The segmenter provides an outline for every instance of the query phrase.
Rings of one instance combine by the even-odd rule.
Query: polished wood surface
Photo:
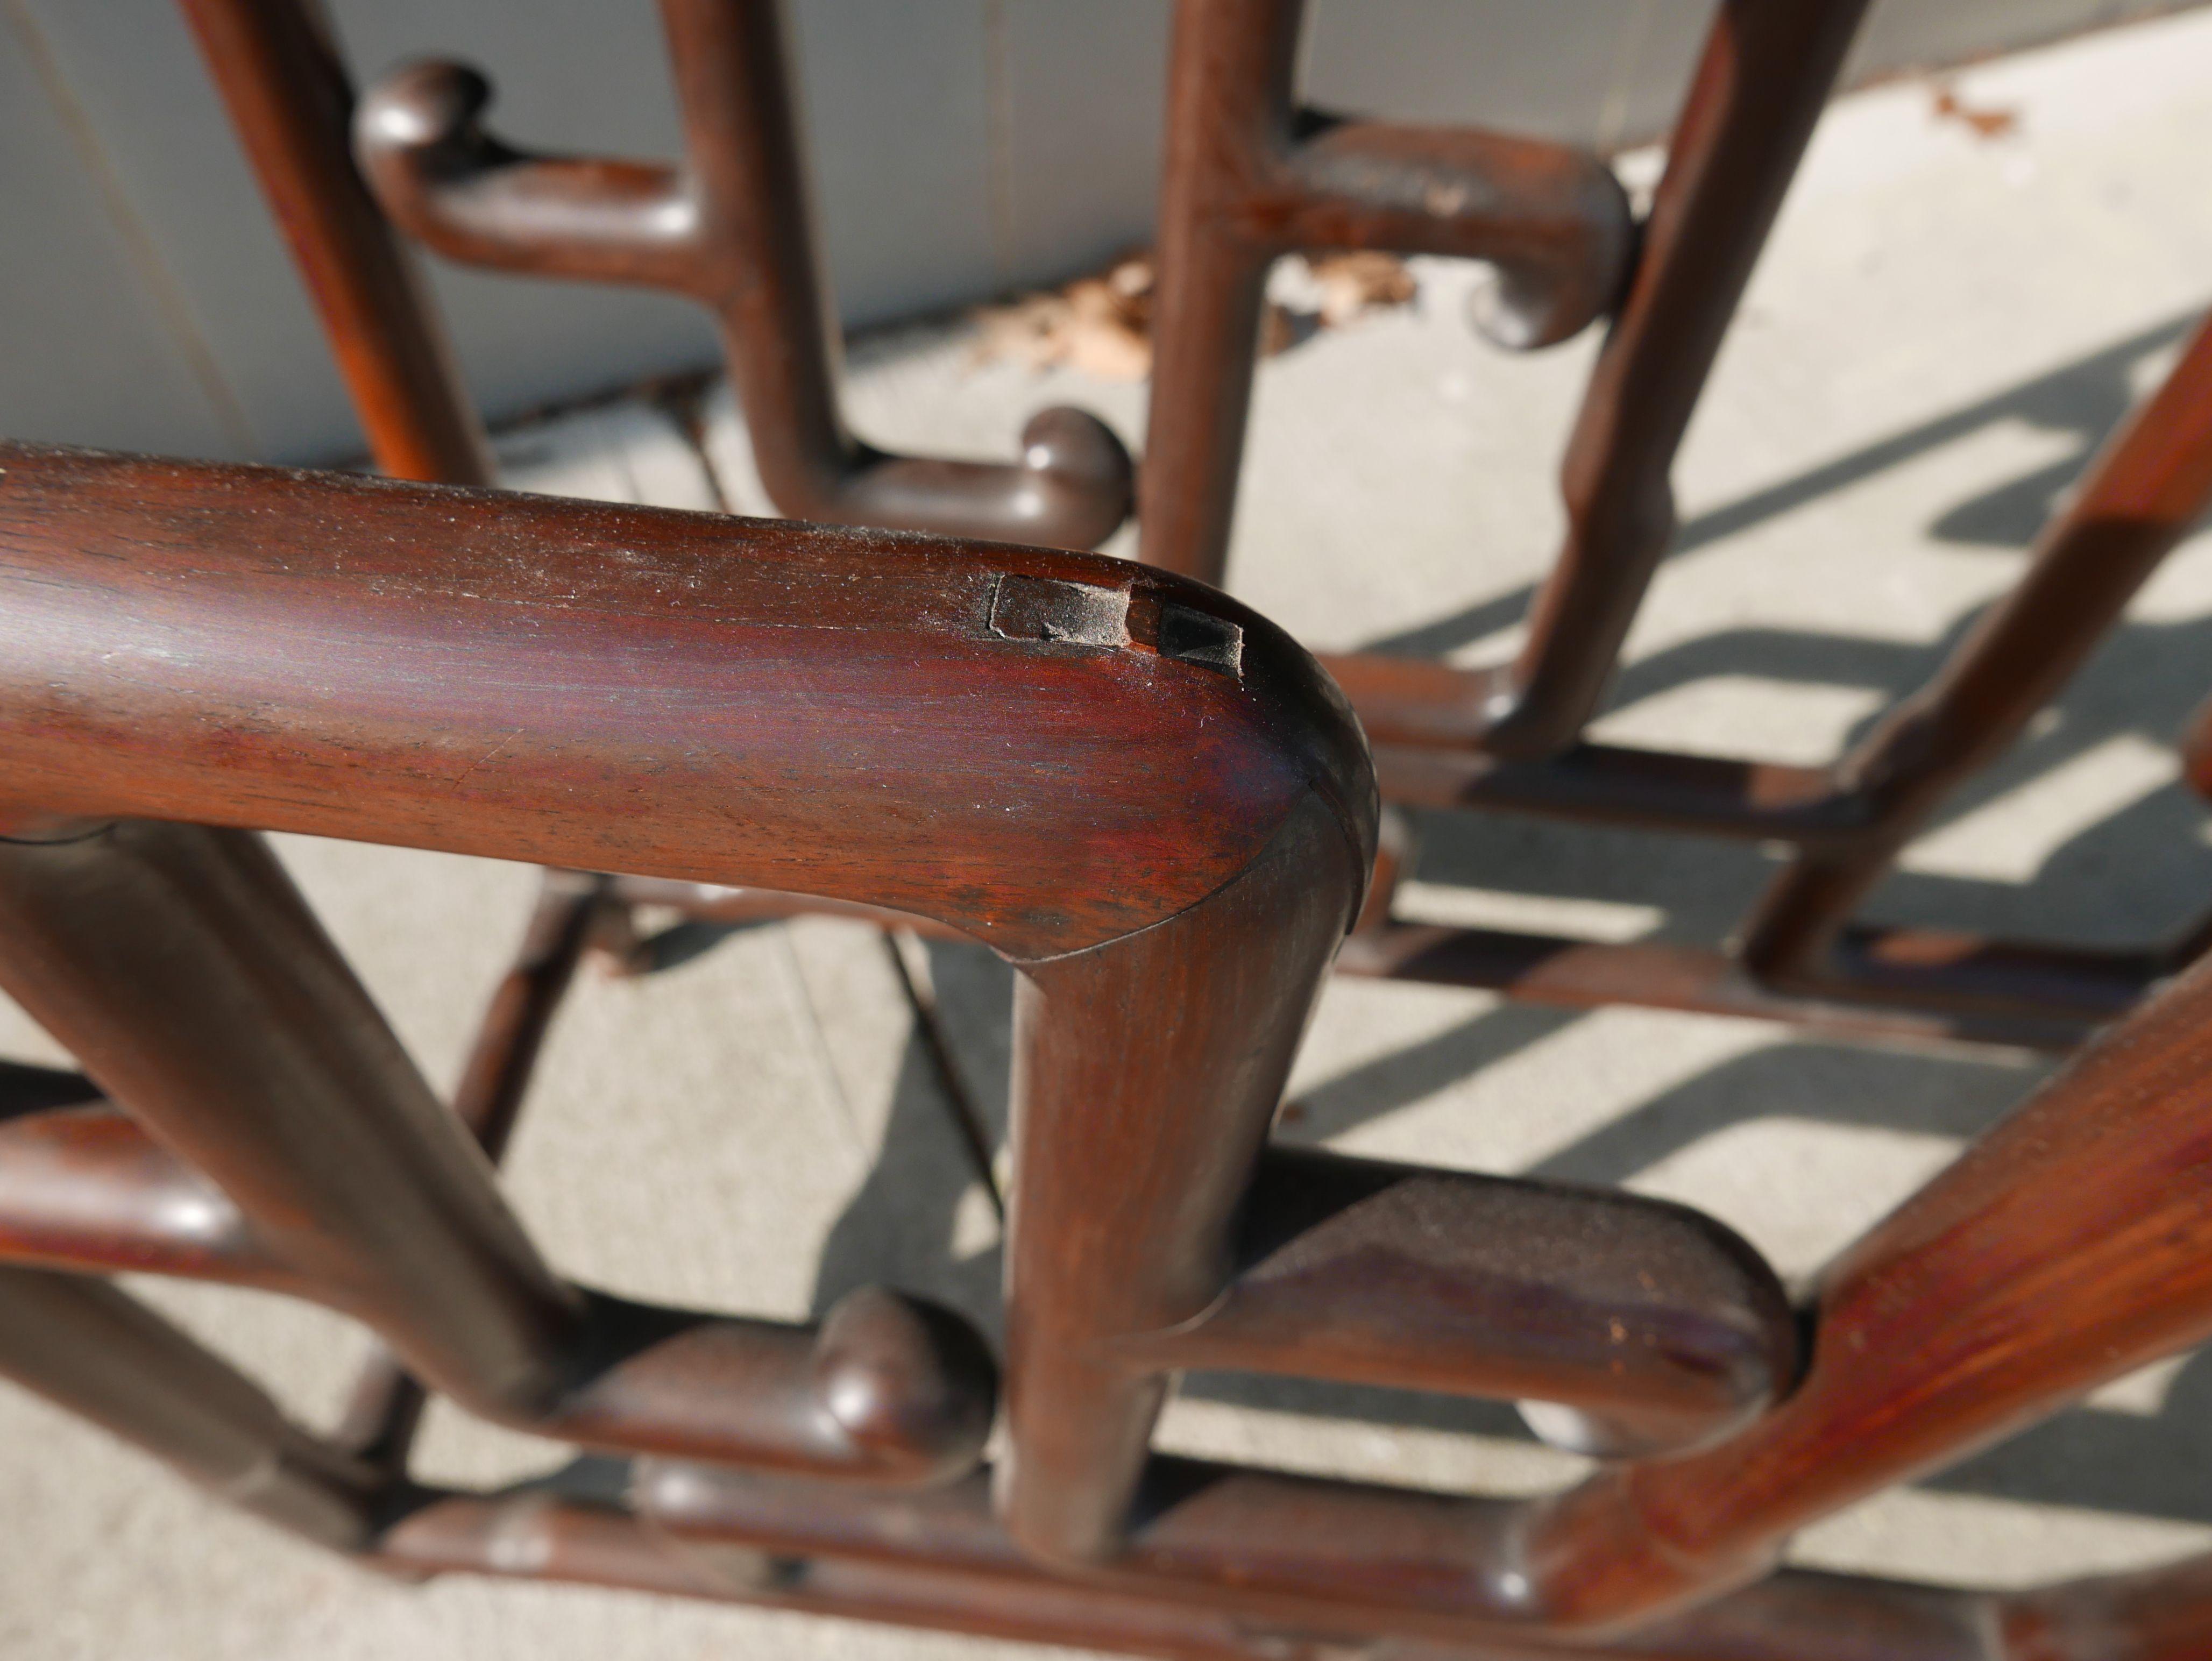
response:
[[[1731,1231],[1687,1209],[1613,1191],[1423,1169],[1276,1146],[1263,1153],[1242,1207],[1231,1278],[1202,1314],[1142,1342],[1146,1358],[1171,1369],[1237,1370],[1538,1402],[1547,1440],[1607,1457],[1684,1448],[1715,1440],[1785,1395],[1796,1377],[1798,1336],[1784,1291],[1761,1258]]]
[[[1824,1280],[1808,1350],[1772,1273],[1728,1232],[1678,1207],[1536,1185],[1267,1150],[1267,1131],[1316,988],[1368,896],[1380,825],[1358,732],[1313,661],[1232,601],[1165,575],[1095,559],[249,469],[199,467],[13,446],[0,459],[0,724],[11,839],[0,846],[0,981],[66,1043],[140,1131],[69,1073],[11,1069],[0,1238],[22,1296],[0,1299],[0,1368],[219,1486],[243,1459],[280,1473],[264,1513],[383,1562],[464,1566],[502,1501],[421,1494],[386,1446],[316,1443],[157,1321],[54,1271],[142,1267],[295,1291],[365,1318],[424,1380],[477,1412],[592,1447],[654,1455],[634,1485],[651,1537],[614,1512],[538,1502],[543,1571],[1032,1635],[1090,1636],[1165,1653],[1237,1653],[1223,1617],[1453,1654],[1540,1653],[1558,1635],[1635,1631],[1615,1654],[1769,1655],[1831,1623],[1838,1656],[1900,1633],[1947,1658],[1998,1616],[2056,1657],[2098,1622],[2192,1633],[2201,1604],[2166,1582],[1999,1603],[1814,1576],[1758,1582],[1790,1528],[2027,1422],[2107,1379],[2212,1333],[2199,1088],[2212,1071],[2212,964],[2165,990],[1851,1251]],[[495,1191],[488,1159],[555,988],[619,883],[559,877],[501,995],[459,1116],[437,1104],[255,836],[176,821],[250,817],[266,825],[601,864],[641,856],[661,881],[757,885],[807,838],[824,888],[969,929],[1019,962],[1004,1461],[978,1472],[992,1363],[960,1323],[911,1299],[864,1288],[812,1329],[633,1305],[571,1285],[540,1259]],[[1531,1424],[1607,1462],[1564,1494],[1508,1502],[1206,1464],[1152,1453],[1151,1428],[1176,1370],[1213,1365],[1535,1400]],[[990,711],[1054,686],[1091,724],[1030,725],[1021,809],[1063,844],[1090,834],[1121,888],[1090,900],[1091,867],[963,861],[1004,834],[975,801],[1011,732]],[[896,707],[938,785],[902,781],[896,844],[857,810],[829,825],[809,804],[877,790],[865,726]],[[486,677],[541,692],[501,735],[469,725]],[[1210,780],[1139,752],[1187,757],[1217,725]],[[690,771],[639,712],[677,708]],[[752,676],[732,644],[767,640],[775,676]]]
[[[1583,739],[1674,520],[1668,471],[1728,323],[1864,8],[1856,0],[1742,1],[1721,7],[1674,133],[1630,287],[1595,371],[1565,461],[1568,540],[1530,608],[1528,640],[1513,664],[1486,672],[1354,655],[1324,659],[1359,712],[1389,799],[1430,808],[1492,809],[1789,845],[1798,855],[1723,949],[1626,946],[1401,925],[1378,928],[1348,961],[1364,973],[1486,987],[1569,1005],[1626,1002],[1775,1018],[1819,1028],[2066,1047],[2200,954],[2209,937],[2200,919],[2131,950],[2093,949],[1855,924],[1851,912],[1946,797],[2006,751],[2110,630],[2124,606],[2212,502],[2212,324],[2200,328],[2173,368],[2098,453],[2078,494],[2045,527],[2026,577],[1980,620],[1927,686],[1897,705],[1851,752],[1824,769],[1652,752]]]
[[[770,492],[838,529],[0,445],[0,981],[85,1070],[0,1065],[0,1371],[274,1523],[392,1573],[514,1573],[1174,1657],[1674,1658],[1676,1661],[2180,1661],[2212,1649],[2212,1568],[2204,1561],[2002,1594],[1776,1570],[1790,1531],[2027,1426],[2118,1374],[2212,1337],[2209,929],[2100,950],[1856,923],[1853,906],[1947,793],[2012,743],[2212,498],[2212,324],[2104,450],[2030,565],[1935,677],[1831,769],[1649,752],[1583,738],[1674,521],[1668,474],[1722,337],[1863,9],[1860,0],[1724,0],[1642,226],[1596,161],[1509,136],[1334,119],[1297,105],[1296,0],[1182,0],[1176,15],[1143,554],[1156,567],[1220,574],[1267,260],[1293,248],[1385,247],[1483,257],[1498,268],[1476,321],[1505,345],[1539,345],[1612,318],[1563,470],[1569,532],[1516,663],[1487,673],[1357,656],[1318,662],[1253,611],[1172,571],[916,530],[1086,548],[1127,512],[1128,460],[1091,417],[1047,411],[1011,467],[884,456],[842,428],[777,10],[765,0],[663,0],[688,147],[683,167],[526,155],[485,131],[488,83],[452,64],[398,70],[350,112],[345,74],[315,13],[286,0],[186,0],[211,66],[307,279],[386,472],[480,485],[484,451],[428,306],[377,205],[441,252],[511,271],[665,287],[715,310]],[[806,1325],[638,1304],[573,1282],[529,1240],[494,1173],[562,992],[592,950],[647,967],[625,918],[648,902],[731,924],[810,908],[984,941],[1018,968],[1004,1353],[927,1300],[864,1286]],[[1583,1007],[1626,1001],[1777,1019],[1850,1036],[2081,1048],[2074,1063],[1840,1257],[1799,1306],[1743,1240],[1693,1210],[1619,1193],[1277,1148],[1270,1130],[1316,995],[1330,967]],[[1391,913],[1412,847],[1381,798],[1783,843],[1796,852],[1737,950],[1425,927]],[[450,1104],[437,1100],[257,834],[287,829],[543,863],[555,868]],[[1599,1461],[1573,1488],[1524,1500],[1400,1488],[1161,1455],[1154,1422],[1188,1368],[1517,1400],[1537,1434]],[[318,1301],[363,1320],[386,1343],[331,1439],[100,1276],[130,1270],[216,1280]],[[411,1432],[431,1390],[480,1415],[597,1452],[593,1471],[507,1494],[426,1489],[408,1475]]]
[[[1513,1502],[1455,1498],[1156,1458],[1127,1532],[1078,1541],[1105,1584],[1207,1600],[1269,1620],[1477,1642],[1511,1627],[1617,1631],[1759,1578],[1790,1531],[1879,1488],[1974,1450],[2150,1360],[2212,1337],[2212,1204],[2203,1130],[2212,1062],[2212,964],[2160,994],[1844,1254],[1821,1281],[1805,1379],[1777,1406],[1705,1451],[1613,1465],[1559,1496]],[[769,1549],[797,1549],[798,1511],[714,1523],[714,1481],[684,1470],[666,1499],[648,1482],[646,1503],[666,1526]],[[811,1549],[908,1555],[956,1567],[938,1529],[887,1506],[818,1512]],[[1005,1514],[1015,1545],[1037,1554],[1018,1508]],[[958,1501],[948,1494],[918,1502],[930,1519]]]
[[[0,977],[122,1103],[228,1193],[261,1244],[383,1335],[420,1376],[483,1414],[601,1447],[671,1451],[884,1480],[934,1480],[971,1463],[988,1423],[989,1367],[975,1341],[944,1313],[884,1293],[854,1293],[816,1331],[644,1310],[562,1283],[522,1239],[466,1126],[437,1104],[260,844],[250,835],[106,815],[232,816],[487,852],[533,822],[538,857],[726,882],[759,882],[841,819],[848,872],[811,865],[822,886],[894,898],[969,928],[1054,977],[1156,951],[1164,918],[1186,932],[1221,912],[1221,880],[1319,815],[1334,888],[1312,888],[1321,947],[1305,949],[1298,1015],[1364,887],[1374,797],[1355,730],[1309,658],[1231,602],[1108,561],[939,545],[250,470],[197,469],[14,446],[0,460],[11,642],[0,702],[15,841],[0,845]],[[427,743],[410,730],[410,699],[445,705],[460,686],[536,686],[542,730],[467,730],[421,706]],[[265,749],[246,787],[226,703],[284,739]],[[114,641],[132,658],[175,666],[112,700]],[[1053,722],[1018,658],[1061,676],[1066,721]],[[384,687],[377,712],[325,689],[354,676]],[[629,725],[623,706],[659,708],[673,724],[659,739]],[[1086,747],[1118,757],[1119,785],[1066,759]],[[660,828],[642,838],[633,803],[650,780]],[[1118,695],[1133,719],[1115,730],[1099,724]],[[1082,1010],[1035,1022],[1047,1044]],[[449,556],[426,566],[413,551],[434,536]],[[732,653],[750,627],[769,651]]]
[[[2205,1126],[2212,1097],[2212,964],[2202,965],[2151,1000],[1840,1257],[1820,1282],[1813,1362],[1790,1401],[1732,1441],[1686,1459],[1609,1473],[1561,1500],[1531,1540],[1532,1561],[1561,1581],[1562,1609],[1595,1622],[1684,1598],[1703,1586],[1759,1573],[1786,1532],[1850,1500],[1986,1445],[2146,1361],[2212,1337],[2212,1162],[2206,1160]],[[1642,1542],[1606,1561],[1589,1549],[1601,1537],[1617,1548]]]
[[[0,982],[153,1133],[230,1196],[252,1236],[333,1305],[372,1325],[420,1377],[483,1416],[598,1447],[674,1451],[884,1482],[931,1480],[972,1464],[989,1423],[992,1369],[979,1343],[949,1316],[877,1290],[850,1294],[816,1330],[647,1309],[566,1285],[538,1256],[494,1188],[488,1161],[465,1126],[435,1099],[259,840],[245,833],[128,820],[69,840],[0,845]]]
[[[1581,739],[1674,522],[1668,471],[1726,328],[1863,10],[1862,0],[1723,5],[1677,120],[1651,212],[1632,228],[1611,176],[1589,157],[1498,135],[1346,121],[1299,107],[1291,67],[1303,9],[1294,0],[1189,0],[1178,9],[1164,179],[1158,351],[1142,552],[1152,563],[1218,576],[1250,389],[1259,279],[1273,254],[1297,247],[1391,246],[1481,255],[1496,264],[1487,321],[1513,345],[1556,338],[1620,302],[1567,448],[1568,536],[1515,664],[1486,672],[1357,654],[1323,660],[1359,712],[1386,797],[1413,807],[1501,810],[1791,845],[1807,857],[1746,931],[1745,949],[1632,947],[1387,924],[1346,965],[1573,1004],[1625,1001],[1772,1019],[1838,1032],[2066,1047],[2212,940],[2204,922],[2129,953],[1855,928],[1844,913],[1893,851],[1899,811],[1878,801],[1869,768],[1783,766],[1592,743]],[[844,437],[835,410],[834,358],[805,347],[830,331],[813,269],[779,21],[768,0],[668,0],[690,150],[685,167],[525,155],[483,131],[488,82],[459,65],[424,64],[389,77],[360,115],[362,155],[395,215],[437,247],[505,269],[658,283],[706,297],[722,314],[757,453],[786,508],[814,516],[1084,544],[1053,516],[1090,512],[1057,444],[1095,446],[1095,423],[1066,410],[1040,417],[1022,471],[882,458]],[[323,31],[290,0],[195,0],[227,96],[319,297],[367,208],[332,128],[347,92]],[[437,334],[417,289],[382,281],[322,309],[334,350],[415,388],[412,402],[360,395],[365,421],[423,455],[469,418],[453,382],[414,375],[398,343]],[[696,884],[678,906],[700,922],[830,906],[866,916],[862,900],[722,895]],[[2106,615],[2047,583],[2063,656],[2085,651]],[[1972,716],[1957,733],[1982,758],[2002,748],[2019,713]],[[305,155],[343,211],[292,212]],[[441,476],[472,483],[482,473],[459,457]]]
[[[1118,561],[1026,549],[914,543],[890,532],[794,531],[771,523],[259,470],[230,470],[0,447],[0,525],[13,638],[21,643],[0,665],[0,738],[11,755],[0,813],[176,818],[431,846],[565,866],[812,892],[936,916],[1018,957],[1079,950],[1174,916],[1223,885],[1267,845],[1295,802],[1317,789],[1371,821],[1371,779],[1348,712],[1310,658],[1270,623],[1223,596]],[[119,694],[82,700],[68,687],[108,681],[119,651],[141,668]],[[234,728],[283,732],[239,781]],[[171,643],[197,626],[210,640],[191,661]],[[378,690],[358,705],[322,689],[347,684]]]

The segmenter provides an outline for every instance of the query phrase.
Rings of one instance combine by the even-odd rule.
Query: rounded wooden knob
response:
[[[951,1479],[974,1468],[990,1428],[996,1391],[996,1367],[969,1325],[949,1310],[880,1288],[866,1286],[839,1300],[824,1319],[814,1349],[813,1374],[822,1407],[870,1464],[899,1482]]]

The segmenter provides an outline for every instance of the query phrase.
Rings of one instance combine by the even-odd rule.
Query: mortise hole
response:
[[[1243,641],[1242,627],[1230,621],[1169,603],[1161,607],[1157,649],[1163,657],[1206,666],[1234,676],[1240,676]]]
[[[1131,642],[1127,625],[1129,591],[1012,574],[1001,577],[993,597],[989,621],[992,632],[1006,640],[1112,647],[1126,646]]]

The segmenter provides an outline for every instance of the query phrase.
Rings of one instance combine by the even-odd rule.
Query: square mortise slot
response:
[[[1164,657],[1208,667],[1240,678],[1243,638],[1240,625],[1170,603],[1161,606],[1157,650]]]
[[[1131,596],[1126,589],[1103,588],[1059,580],[1009,574],[1000,577],[993,597],[989,621],[994,633],[1007,640],[1082,645],[1107,648],[1124,646],[1131,643],[1127,624]]]

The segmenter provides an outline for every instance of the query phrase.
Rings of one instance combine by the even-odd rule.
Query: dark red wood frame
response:
[[[276,1522],[400,1572],[531,1573],[1178,1656],[1508,1656],[2064,1658],[2195,1656],[2212,1641],[2212,1572],[2202,1563],[2002,1597],[1771,1570],[1789,1530],[2003,1435],[2136,1365],[2212,1336],[2211,967],[2185,973],[1842,1258],[1801,1322],[1755,1253],[1708,1218],[1637,1197],[1271,1149],[1267,1133],[1308,1009],[1349,926],[1340,967],[1466,981],[1567,1002],[1647,1001],[1913,1034],[2069,1041],[2181,965],[2189,947],[2123,958],[1846,927],[1849,908],[1948,789],[2011,741],[2212,495],[2212,330],[2108,446],[2030,569],[1938,676],[1832,771],[1711,762],[1579,742],[1670,525],[1665,476],[1698,388],[1857,18],[1857,3],[1729,0],[1717,21],[1639,248],[1603,170],[1550,146],[1300,116],[1288,80],[1298,8],[1271,0],[1188,0],[1177,13],[1154,432],[1181,435],[1143,483],[1146,570],[1084,555],[9,446],[0,456],[0,980],[97,1079],[15,1067],[0,1076],[0,1368]],[[808,1327],[642,1306],[570,1284],[538,1258],[490,1177],[555,1002],[597,930],[631,900],[679,898],[709,915],[772,913],[799,893],[857,915],[909,915],[984,941],[1021,967],[1002,1465],[978,1468],[994,1403],[993,1358],[948,1311],[867,1288]],[[1379,659],[1333,659],[1376,752],[1322,667],[1261,618],[1174,571],[1218,574],[1235,481],[1260,275],[1273,252],[1312,245],[1437,248],[1497,263],[1493,330],[1514,344],[1560,337],[1621,298],[1566,469],[1571,535],[1518,664],[1489,677]],[[822,338],[772,8],[752,0],[665,0],[693,149],[689,172],[520,157],[475,128],[483,85],[451,69],[404,71],[360,112],[362,164],[395,217],[447,251],[517,268],[663,283],[716,306],[772,490],[821,517],[1089,543],[1111,528],[1127,466],[1073,421],[1011,470],[878,458],[838,429]],[[320,302],[386,468],[481,484],[486,452],[405,259],[345,155],[349,95],[329,39],[291,0],[185,0]],[[1402,926],[1372,894],[1378,775],[1388,795],[1788,840],[1802,850],[1755,918],[1741,959]],[[433,1096],[252,831],[273,827],[544,861],[555,874],[451,1111]],[[1222,1367],[1546,1402],[1545,1426],[1605,1463],[1565,1494],[1509,1504],[1195,1464],[1147,1451],[1171,1379]],[[94,1275],[125,1268],[227,1281],[319,1300],[366,1321],[390,1344],[335,1440],[293,1427],[253,1385]],[[405,1475],[420,1379],[482,1415],[634,1459],[626,1509],[548,1487],[507,1496],[428,1492]]]
[[[1375,803],[1359,735],[1318,668],[1276,630],[1208,589],[1093,557],[16,447],[0,453],[6,835],[0,847],[0,981],[76,1052],[128,1118],[71,1077],[20,1070],[0,1146],[0,1368],[313,1537],[420,1567],[464,1565],[521,1523],[545,1535],[547,1571],[799,1597],[811,1585],[836,1607],[1186,1652],[1221,1652],[1224,1621],[1484,1649],[1516,1629],[1612,1628],[1755,1579],[1785,1531],[2212,1331],[2201,1099],[2212,1076],[2212,968],[2182,979],[1850,1253],[1825,1282],[1808,1371],[1780,1286],[1742,1243],[1694,1213],[1631,1197],[1266,1150],[1264,1136],[1310,1003],[1365,884]],[[499,1200],[470,1128],[495,1141],[545,1008],[605,893],[587,879],[552,894],[471,1074],[471,1126],[436,1103],[258,840],[231,825],[325,833],[893,903],[986,939],[1023,967],[1006,1398],[1012,1451],[994,1509],[974,1466],[991,1413],[990,1361],[954,1317],[887,1291],[856,1292],[814,1329],[641,1306],[569,1286],[542,1263]],[[209,1276],[320,1299],[374,1325],[412,1372],[485,1415],[630,1455],[641,1525],[576,1503],[427,1494],[381,1415],[330,1444],[284,1424],[261,1395],[114,1289],[49,1271],[129,1269]],[[1564,1496],[1502,1505],[1146,1458],[1165,1379],[1185,1367],[1230,1367],[1563,1403],[1584,1443],[1617,1461]],[[1869,1641],[1906,1610],[1972,1624],[1929,1594],[1788,1575],[1661,1630],[1705,1653],[1744,1622],[1785,1651],[1801,1622]]]
[[[99,1080],[15,1069],[0,1178],[0,1368],[288,1526],[398,1566],[501,1567],[521,1528],[545,1571],[1186,1654],[1254,1652],[1261,1631],[1370,1636],[1457,1655],[1634,1626],[1622,1653],[1878,1654],[1902,1621],[1979,1645],[1989,1601],[1787,1573],[1756,1585],[1790,1528],[2014,1428],[2111,1376],[2212,1333],[2212,1166],[2202,1155],[2212,1057],[2212,967],[2182,978],[1844,1257],[1822,1283],[1808,1367],[1779,1283],[1742,1242],[1696,1213],[1630,1196],[1267,1149],[1266,1132],[1311,1000],[1366,887],[1376,801],[1358,729],[1314,662],[1257,615],[1188,580],[1093,557],[275,471],[1,449],[0,980]],[[957,1317],[890,1291],[862,1289],[812,1328],[641,1306],[570,1285],[543,1263],[498,1197],[477,1136],[495,1143],[604,885],[564,878],[496,1004],[460,1116],[438,1104],[248,826],[331,834],[892,904],[982,938],[1022,967],[1005,1407],[1012,1457],[992,1483],[975,1468],[993,1409],[991,1359]],[[574,1500],[432,1494],[411,1483],[387,1412],[359,1415],[347,1443],[288,1426],[258,1391],[111,1286],[56,1272],[125,1269],[220,1279],[319,1300],[371,1324],[413,1373],[483,1415],[629,1456],[636,1520]],[[1539,1501],[1463,1500],[1147,1456],[1167,1379],[1197,1366],[1538,1399],[1607,1464],[1577,1488]],[[2138,1602],[2203,1638],[2212,1605],[2172,1606],[2193,1571],[2003,1604],[2006,1620],[2115,1621]]]
[[[1562,467],[1569,530],[1516,661],[1492,672],[1365,654],[1322,658],[1361,715],[1386,801],[1425,809],[1504,810],[1790,846],[1800,857],[1728,947],[1604,942],[1394,923],[1382,902],[1338,967],[1350,973],[1455,983],[1572,1007],[1627,1002],[1773,1018],[1841,1033],[2068,1047],[2198,955],[2206,924],[2133,950],[2090,949],[1852,923],[1853,906],[1959,783],[2008,746],[2212,497],[2212,336],[2199,332],[2161,389],[2111,442],[2035,550],[2029,575],[1922,689],[1837,764],[1820,768],[1644,750],[1582,739],[1674,523],[1668,472],[1721,340],[1863,14],[1865,0],[1725,0],[1686,97],[1650,212],[1638,227],[1608,170],[1569,148],[1474,131],[1344,120],[1298,107],[1291,81],[1301,0],[1182,0],[1171,51],[1150,456],[1139,488],[1143,559],[1212,581],[1223,574],[1267,262],[1299,247],[1382,247],[1485,258],[1498,273],[1479,321],[1502,345],[1541,346],[1609,313],[1609,330]],[[416,64],[380,82],[351,122],[368,185],[349,166],[346,81],[326,42],[287,0],[185,0],[318,297],[383,465],[399,476],[483,481],[472,422],[439,344],[378,207],[447,257],[519,272],[660,284],[714,308],[766,485],[793,516],[1089,547],[1113,530],[1129,500],[1125,459],[1103,428],[1069,410],[1040,415],[1017,470],[885,461],[839,429],[824,322],[771,0],[661,0],[690,144],[686,167],[526,156],[482,131],[487,83],[461,65]],[[795,905],[759,894],[734,903],[760,915]]]

